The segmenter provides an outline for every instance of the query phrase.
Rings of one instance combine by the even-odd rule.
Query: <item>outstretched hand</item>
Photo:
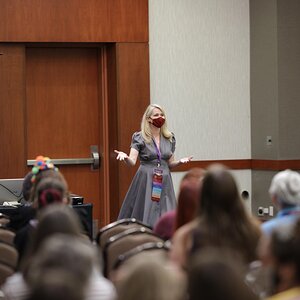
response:
[[[114,152],[118,154],[117,155],[116,159],[122,161],[123,161],[128,158],[128,155],[125,153],[121,151],[115,150],[114,151]]]
[[[193,157],[194,156],[190,156],[188,157],[182,158],[178,161],[182,164],[187,163],[191,161]]]

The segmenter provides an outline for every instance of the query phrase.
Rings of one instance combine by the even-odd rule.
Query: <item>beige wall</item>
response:
[[[250,120],[250,47],[249,4],[248,0],[149,0],[149,38],[150,60],[150,84],[151,102],[161,104],[166,110],[169,121],[169,127],[175,133],[177,141],[176,157],[180,157],[193,154],[195,160],[240,159],[249,159],[251,155]],[[234,171],[241,190],[248,190],[251,196],[251,171]],[[183,174],[178,172],[172,174],[176,189]]]

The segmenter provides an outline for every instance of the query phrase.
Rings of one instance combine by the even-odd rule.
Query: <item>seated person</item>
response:
[[[293,223],[299,218],[300,214],[300,173],[290,170],[285,170],[276,174],[273,178],[269,189],[269,193],[274,204],[278,211],[276,217],[263,223],[261,227],[264,234],[271,235],[274,229],[279,228],[283,225],[289,223]]]
[[[173,233],[179,228],[191,221],[196,217],[198,207],[199,197],[201,186],[202,179],[204,174],[203,170],[199,168],[193,168],[186,173],[182,179],[180,185],[179,189],[179,193],[176,210],[170,211],[162,215],[156,223],[154,227],[154,232],[167,241],[173,237]]]
[[[17,231],[23,227],[28,224],[29,221],[35,217],[36,211],[32,206],[30,200],[30,195],[32,187],[33,184],[31,180],[33,175],[32,171],[28,172],[24,178],[22,189],[23,199],[24,197],[23,205],[19,206],[14,210],[12,212],[11,211],[9,216],[10,220],[9,224],[7,225],[9,229],[12,229],[13,231]]]
[[[37,213],[46,206],[50,204],[55,203],[70,204],[70,200],[69,196],[67,183],[63,176],[55,166],[50,162],[49,158],[38,157],[36,161],[35,165],[32,169],[32,173],[31,180],[33,184],[31,190],[30,196],[31,208]],[[17,249],[19,253],[19,264],[26,250],[29,238],[30,238],[32,230],[36,227],[37,220],[33,217],[26,225],[17,231],[14,242]]]

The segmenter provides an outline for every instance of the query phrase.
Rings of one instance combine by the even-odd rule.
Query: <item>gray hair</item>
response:
[[[298,172],[287,169],[278,173],[273,177],[269,190],[270,196],[276,196],[279,202],[282,204],[295,206],[300,205],[300,175]]]

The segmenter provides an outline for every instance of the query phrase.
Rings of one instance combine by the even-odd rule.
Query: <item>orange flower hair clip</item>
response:
[[[31,172],[33,173],[33,175],[31,179],[31,182],[34,182],[36,178],[36,176],[40,171],[49,170],[51,169],[55,171],[58,171],[58,168],[54,166],[54,165],[49,157],[45,157],[40,155],[36,157],[34,165]]]

